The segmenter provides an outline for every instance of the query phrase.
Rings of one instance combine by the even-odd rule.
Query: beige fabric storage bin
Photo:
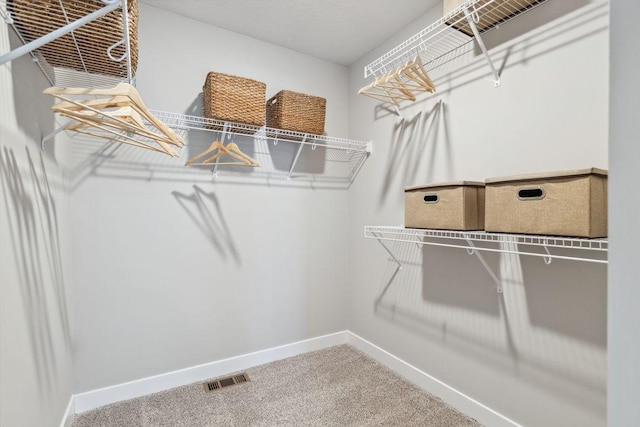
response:
[[[487,179],[486,184],[486,200],[485,227],[486,231],[497,232],[535,234],[594,238],[607,236],[607,171],[595,168],[588,169]]]
[[[451,230],[479,230],[484,228],[484,183],[478,182],[461,181],[409,187],[405,187],[405,227],[412,228],[446,229]]]
[[[480,10],[480,21],[475,25],[480,33],[487,29],[508,19],[522,11],[529,9],[545,1],[546,0],[496,0],[492,4],[488,5]],[[458,30],[470,36],[474,36],[472,30],[464,16],[464,12],[462,11],[448,20],[447,24],[451,25]],[[446,16],[468,0],[443,0],[443,8],[444,16]],[[468,10],[473,13],[474,8],[479,9],[491,0],[480,0]]]

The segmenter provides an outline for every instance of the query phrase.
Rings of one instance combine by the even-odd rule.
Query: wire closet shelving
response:
[[[364,226],[364,238],[376,239],[396,264],[396,270],[391,279],[402,269],[403,264],[386,242],[396,242],[417,245],[421,250],[424,245],[465,249],[469,255],[475,255],[496,283],[498,294],[503,292],[502,283],[482,255],[483,252],[489,252],[531,256],[542,258],[545,264],[549,264],[555,259],[607,264],[608,242],[607,238],[593,239],[536,235],[493,233],[481,231],[462,231],[427,229],[414,229],[390,226]]]
[[[288,170],[280,173],[269,173],[273,177],[310,181],[331,181],[337,183],[350,184],[353,180],[372,151],[372,142],[367,142],[323,135],[316,135],[268,127],[211,119],[195,116],[152,110],[155,116],[174,129],[181,131],[204,131],[218,133],[223,140],[231,136],[237,136],[243,138],[252,138],[256,144],[269,144],[274,148],[280,143],[297,146],[292,161]],[[329,166],[328,176],[320,177],[320,173],[308,173],[295,169],[301,157],[303,150],[324,151],[324,160]],[[213,174],[217,177],[218,167],[214,164]]]
[[[135,30],[137,26],[138,16],[137,2],[122,0],[75,0],[71,2],[59,0],[0,0],[0,14],[3,19],[12,29],[22,44],[9,52],[0,54],[0,64],[8,62],[20,56],[28,53],[38,65],[52,86],[99,88],[110,87],[122,82],[133,84],[137,61],[137,36],[131,37],[130,26]]]
[[[608,240],[535,235],[496,233],[480,231],[462,231],[423,229],[413,229],[401,227],[385,226],[365,226],[364,236],[372,239],[412,243],[419,245],[430,245],[459,248],[463,249],[516,254],[541,257],[547,260],[554,259],[560,259],[600,263],[607,263],[607,258],[598,257],[598,253],[608,253]],[[579,251],[579,254],[568,254],[552,253],[548,249],[555,249]],[[488,244],[485,246],[479,246],[475,244]]]
[[[6,53],[0,51],[0,65],[26,54],[30,54],[52,86],[94,88],[111,87],[123,82],[135,85],[135,72],[137,68],[138,50],[137,32],[138,12],[137,0],[0,0],[0,15],[23,44]],[[222,138],[229,135],[252,136],[257,144],[271,143],[275,147],[281,140],[287,145],[298,145],[289,169],[284,171],[263,171],[252,175],[311,181],[327,181],[350,185],[372,150],[372,143],[321,135],[313,135],[278,129],[210,119],[168,112],[152,111],[155,116],[182,135],[191,130],[222,132]],[[311,150],[326,151],[325,162],[331,166],[328,171],[317,173],[307,173],[295,170],[305,146]],[[64,129],[64,125],[42,139],[42,146]],[[214,178],[218,173],[218,165],[213,165]],[[262,150],[268,155],[270,150]]]
[[[489,55],[482,39],[482,35],[498,27],[502,24],[526,12],[548,0],[468,0],[453,11],[397,46],[364,67],[364,78],[372,77],[378,78],[419,56],[425,68],[432,78],[437,78],[444,74],[445,65],[449,64],[457,57],[473,49],[475,40],[485,57],[492,71],[497,87],[500,83],[500,77]]]

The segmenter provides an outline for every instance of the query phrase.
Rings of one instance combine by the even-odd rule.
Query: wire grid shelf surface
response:
[[[505,22],[543,3],[548,0],[468,0],[453,11],[405,41],[366,66],[364,70],[364,77],[380,77],[419,55],[426,69],[434,77],[439,76],[432,72],[473,48],[473,33],[464,12],[465,8],[469,10],[470,14],[476,25],[480,34],[490,31]]]
[[[175,113],[151,110],[156,117],[177,131],[202,131],[214,134],[225,143],[233,141],[244,144],[250,141],[249,149],[253,150],[253,155],[262,167],[249,170],[230,166],[222,166],[218,168],[213,164],[215,175],[219,169],[224,176],[241,177],[245,179],[289,179],[297,181],[314,182],[348,186],[355,178],[371,151],[371,143],[322,135],[314,135],[260,126],[212,119]],[[299,148],[300,154],[296,154]]]
[[[194,116],[175,113],[151,110],[155,116],[173,128],[181,129],[206,130],[219,131],[225,128],[227,133],[242,135],[252,135],[258,139],[268,139],[280,141],[286,141],[300,144],[304,143],[312,146],[322,147],[328,149],[361,152],[370,152],[370,144],[367,142],[323,135],[315,135],[279,129],[234,122],[230,122]]]
[[[137,21],[138,17],[137,0],[113,0],[109,1],[87,0],[0,0],[0,13],[4,19],[13,29],[22,43],[26,44],[42,38],[51,37],[51,33],[79,20],[85,20],[91,14],[104,13],[103,15],[85,23],[69,33],[52,39],[31,53],[34,58],[52,85],[71,87],[110,87],[122,82],[132,83],[137,63]]]
[[[533,235],[493,233],[481,231],[463,231],[424,229],[413,229],[401,227],[381,226],[365,226],[364,237],[392,241],[440,246],[457,247],[472,250],[513,253],[551,258],[567,259],[602,263],[606,263],[607,259],[600,259],[596,257],[590,257],[590,254],[601,253],[608,253],[608,239],[594,239]],[[534,247],[545,249],[551,248],[582,251],[580,256],[555,254],[532,251]],[[476,246],[475,243],[482,244],[486,246]]]

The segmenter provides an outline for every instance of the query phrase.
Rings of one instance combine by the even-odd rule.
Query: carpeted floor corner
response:
[[[127,401],[120,402],[77,415],[72,427],[186,427],[223,426],[228,427],[263,426],[403,426],[480,426],[478,422],[459,412],[436,397],[407,382],[388,369],[349,345],[340,345],[259,366],[246,370],[251,381],[206,394],[201,382]]]

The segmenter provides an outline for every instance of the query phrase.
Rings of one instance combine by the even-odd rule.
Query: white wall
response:
[[[28,55],[0,67],[0,380],[0,426],[44,427],[60,425],[72,393],[71,318],[70,298],[71,262],[68,194],[65,187],[62,170],[68,155],[63,148],[51,147],[45,152],[40,152],[40,138],[53,130],[54,118],[50,110],[53,100],[40,93],[49,84]],[[0,25],[0,52],[7,52],[20,45],[3,21]]]
[[[80,319],[75,328],[75,392],[81,392],[343,330],[347,328],[347,192],[278,180],[212,180],[210,171],[200,172],[183,167],[185,160],[197,152],[195,145],[212,141],[216,135],[192,133],[180,160],[129,147],[118,148],[76,138],[71,144],[75,163],[70,173],[73,181],[73,236],[75,256],[75,315]],[[267,82],[267,97],[284,88],[327,98],[326,133],[344,137],[348,134],[348,69],[141,4],[140,19],[140,63],[136,85],[149,108],[200,115],[202,86],[208,71],[220,71]]]
[[[640,417],[640,406],[637,401],[640,390],[640,335],[637,326],[640,322],[640,287],[638,281],[640,270],[635,249],[635,237],[638,231],[638,202],[629,194],[637,194],[633,187],[640,177],[637,164],[640,153],[638,142],[640,138],[640,123],[637,118],[640,107],[640,87],[637,76],[640,65],[640,51],[637,44],[640,39],[640,28],[632,22],[640,13],[640,2],[613,1],[611,5],[610,78],[611,101],[610,106],[610,119],[611,123],[610,138],[611,173],[610,186],[610,230],[611,252],[609,260],[609,320],[608,324],[609,366],[609,426],[636,426]]]
[[[608,6],[606,0],[549,2],[485,37],[497,67],[502,69],[502,87],[495,89],[487,66],[480,54],[458,60],[463,67],[436,80],[437,93],[402,108],[404,123],[369,99],[355,94],[364,84],[362,67],[442,15],[439,6],[350,68],[350,137],[374,140],[374,152],[349,192],[350,316],[349,329],[520,424],[598,426],[606,423],[606,267],[595,264],[555,261],[547,267],[540,259],[505,255],[484,255],[492,268],[503,279],[504,295],[496,294],[494,283],[477,259],[460,250],[424,246],[421,252],[415,245],[391,245],[404,263],[404,268],[384,292],[395,266],[376,241],[362,238],[364,225],[400,225],[403,221],[403,186],[451,180],[482,180],[489,177],[532,172],[608,166]]]

